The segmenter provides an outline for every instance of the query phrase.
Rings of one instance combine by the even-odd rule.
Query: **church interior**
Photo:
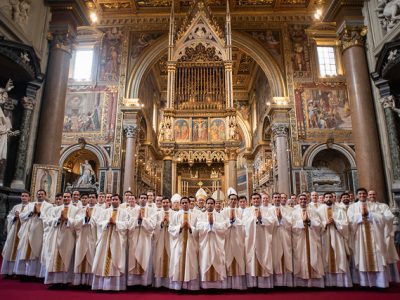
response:
[[[16,1],[0,0],[0,85],[1,91],[0,130],[0,212],[2,221],[23,190],[45,189],[51,202],[57,192],[74,189],[121,194],[128,189],[137,195],[148,190],[167,196],[178,193],[184,196],[194,195],[201,187],[211,196],[217,190],[222,198],[229,187],[235,188],[239,195],[249,196],[254,192],[297,194],[308,191],[341,193],[363,187],[376,190],[379,201],[387,203],[398,217],[400,193],[399,111],[400,7],[397,1],[265,0],[118,0]]]
[[[131,295],[120,293],[121,298],[137,295],[158,298],[192,297],[191,291],[217,290],[206,297],[243,297],[230,292],[220,295],[221,290],[247,291],[250,298],[256,299],[278,286],[269,296],[283,299],[290,287],[309,299],[351,297],[399,299],[400,206],[400,0],[18,0],[0,0],[0,245],[2,249],[0,287],[5,298],[71,298],[102,299],[111,295],[92,291],[131,291]]]

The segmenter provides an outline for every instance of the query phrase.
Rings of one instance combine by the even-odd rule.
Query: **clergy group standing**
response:
[[[350,287],[354,284],[365,286],[388,287],[390,282],[400,282],[397,267],[398,256],[393,241],[393,215],[387,206],[376,201],[376,193],[362,188],[357,191],[358,201],[351,203],[349,195],[345,193],[336,201],[333,193],[326,193],[320,198],[317,193],[293,195],[287,201],[287,194],[273,193],[271,204],[267,194],[253,193],[249,207],[245,196],[239,197],[234,189],[228,189],[226,206],[222,207],[222,193],[218,190],[210,198],[202,188],[197,192],[195,197],[185,197],[175,194],[172,198],[157,196],[152,192],[140,194],[138,199],[129,191],[124,193],[124,203],[119,195],[89,193],[83,196],[77,191],[57,195],[59,200],[54,206],[45,200],[46,194],[41,190],[37,192],[36,201],[30,202],[30,192],[21,193],[21,202],[10,211],[7,220],[8,236],[4,247],[1,273],[9,276],[20,275],[44,278],[44,284],[71,285],[89,285],[94,290],[123,290],[131,286],[149,286],[170,288],[174,290],[272,288],[276,286],[295,287]]]

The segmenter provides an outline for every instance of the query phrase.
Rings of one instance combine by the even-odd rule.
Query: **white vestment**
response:
[[[127,284],[128,286],[139,285],[147,286],[152,284],[152,238],[156,223],[156,209],[151,207],[146,206],[144,207],[137,206],[132,210],[130,212],[130,228],[128,238],[128,257]],[[143,217],[141,223],[139,223],[138,217],[142,209],[143,211],[142,215]]]
[[[241,217],[243,209],[237,208],[226,207],[221,214],[224,220],[229,225],[225,233],[225,261],[227,277],[225,288],[239,289],[242,290],[247,288],[246,281],[245,264],[246,266],[245,253],[245,229]]]
[[[274,229],[275,223],[272,215],[269,213],[267,208],[250,206],[245,212],[243,216],[245,227],[246,237],[245,237],[246,261],[246,267],[247,287],[273,288],[273,279],[272,246],[271,244],[272,240],[272,233]],[[256,210],[261,211],[261,221],[258,220]]]
[[[118,208],[114,209],[111,207],[104,210],[102,215],[98,222],[101,231],[101,235],[98,237],[98,241],[93,262],[93,275],[92,290],[126,290],[126,259],[127,237],[127,232],[129,228],[129,215],[127,210]],[[116,224],[109,224],[110,219],[113,215]]]
[[[27,207],[27,205],[17,204],[10,211],[8,215],[6,220],[7,232],[7,237],[3,248],[2,255],[2,259],[1,274],[10,275],[14,275],[14,269],[15,263],[17,256],[17,252],[19,241],[18,233],[21,226],[21,222],[19,218],[15,218],[16,211],[20,213],[24,211]]]
[[[171,248],[170,269],[171,288],[177,290],[184,289],[195,290],[199,290],[199,275],[198,252],[196,237],[196,215],[187,211],[187,212],[181,210],[175,213],[169,228]],[[190,225],[191,229],[180,228],[182,227],[185,217]]]
[[[170,209],[166,211],[162,210],[157,213],[156,223],[156,227],[154,231],[154,243],[153,262],[153,266],[154,280],[153,285],[156,287],[164,287],[169,288],[170,286],[169,268],[170,256],[170,235],[168,231],[169,225],[175,212]]]
[[[293,258],[293,265],[294,285],[304,287],[324,287],[324,269],[322,256],[321,235],[321,221],[315,210],[308,207],[304,210],[299,206],[292,211],[292,228]],[[310,223],[305,225],[303,221],[303,214],[307,213]]]
[[[272,235],[272,254],[273,268],[274,286],[284,286],[293,287],[293,272],[292,249],[292,235],[291,212],[287,209],[283,209],[279,206],[271,206],[269,209],[269,213],[274,217],[275,226]],[[281,218],[279,221],[278,215],[280,212]]]
[[[345,211],[336,205],[328,206],[324,204],[318,208],[317,212],[321,220],[322,226],[322,251],[325,273],[325,286],[348,287],[352,287],[352,281],[350,272],[348,256],[350,254],[346,248],[346,242],[349,233],[348,230],[349,225]],[[334,224],[327,224],[329,218],[334,218]]]
[[[55,207],[51,210],[51,215],[48,217],[51,228],[48,234],[48,258],[46,268],[45,279],[44,284],[66,284],[72,282],[72,276],[73,258],[75,243],[75,233],[73,225],[78,209],[78,208],[70,204],[69,206],[63,205]],[[67,219],[66,221],[61,221],[60,219],[62,212],[66,213]]]
[[[207,211],[198,218],[196,227],[199,237],[199,264],[201,284],[201,288],[216,288],[220,289],[226,286],[226,277],[225,254],[224,248],[225,238],[225,233],[227,228],[227,224],[221,215],[222,214],[215,211],[209,212]],[[211,217],[214,220],[212,225],[208,224]]]
[[[76,235],[75,255],[73,273],[73,285],[91,285],[93,278],[92,270],[97,240],[98,221],[101,216],[103,209],[99,206],[94,206],[92,207],[88,206],[80,209],[79,210],[73,223]],[[87,218],[87,214],[91,215]]]
[[[44,228],[44,224],[50,209],[54,206],[46,201],[34,202],[29,203],[26,209],[20,215],[21,227],[18,233],[19,241],[17,255],[14,272],[19,275],[33,276],[40,277],[41,273],[41,255],[42,251]],[[40,214],[33,213],[36,204],[39,210],[40,208]]]
[[[354,244],[353,253],[354,263],[353,282],[365,286],[385,288],[389,286],[389,277],[386,270],[387,264],[387,245],[385,242],[385,222],[381,212],[373,211],[373,206],[366,202],[365,203],[368,215],[365,219],[362,215],[362,209],[363,203],[359,201],[351,205],[347,211],[348,219],[351,224]]]

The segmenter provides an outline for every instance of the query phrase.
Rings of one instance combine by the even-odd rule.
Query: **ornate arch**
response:
[[[286,96],[286,89],[283,75],[277,63],[270,53],[266,50],[253,39],[244,34],[235,31],[232,35],[232,44],[250,55],[257,63],[263,71],[270,83],[273,97],[281,97]],[[165,54],[168,48],[168,36],[164,35],[152,44],[152,47],[148,47],[137,60],[133,69],[130,74],[125,95],[126,98],[139,98],[139,91],[141,83],[147,70],[151,67],[154,62]]]
[[[319,144],[311,146],[307,149],[304,155],[303,162],[303,166],[306,167],[312,167],[312,164],[317,154],[322,151],[328,149],[332,149],[337,151],[345,156],[349,163],[352,169],[356,169],[355,154],[353,150],[349,147],[345,145],[333,144],[328,146],[327,144]]]
[[[107,168],[109,159],[108,155],[100,148],[97,146],[89,144],[85,144],[85,149],[91,152],[98,158],[100,166],[98,167],[103,168]],[[74,152],[82,149],[80,144],[74,144],[74,145],[67,147],[62,150],[61,155],[59,162],[59,166],[63,166],[68,157]]]
[[[249,128],[247,127],[245,122],[242,117],[238,113],[236,116],[237,123],[238,125],[241,129],[244,135],[245,143],[245,148],[250,148],[252,143],[251,136],[249,130]]]

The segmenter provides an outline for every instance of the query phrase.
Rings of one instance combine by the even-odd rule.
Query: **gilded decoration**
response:
[[[267,6],[271,7],[274,4],[275,0],[235,0],[235,5],[240,6],[246,7],[253,6]]]
[[[130,8],[131,6],[131,2],[129,1],[125,1],[123,2],[116,2],[100,3],[100,5],[104,10],[108,10],[123,9]]]
[[[128,54],[128,48],[129,48],[127,35],[125,35],[123,41],[122,40],[121,55],[120,74],[118,88],[118,97],[116,113],[115,129],[114,134],[114,144],[112,164],[113,167],[119,167],[121,164],[121,149],[123,129],[122,126],[123,118],[123,114],[120,107],[124,106],[124,97],[126,86],[125,87],[127,66]]]
[[[62,50],[66,52],[71,55],[74,43],[76,38],[76,34],[73,32],[69,30],[55,30],[48,33],[47,38],[51,43],[51,47],[54,48]]]
[[[364,47],[365,43],[366,37],[368,30],[366,26],[345,26],[339,36],[343,50],[343,51],[354,46],[359,46]]]
[[[301,161],[299,143],[299,138],[303,137],[303,133],[299,129],[296,122],[295,98],[294,91],[294,71],[293,64],[285,63],[285,71],[287,75],[286,77],[289,102],[288,105],[292,108],[289,112],[290,127],[291,137],[291,148],[292,162],[296,167],[301,165]],[[284,60],[289,63],[292,59],[292,41],[290,37],[290,33],[289,26],[285,25],[283,28],[282,35],[284,54]]]
[[[204,4],[204,2],[200,1],[194,1],[190,9],[190,13],[185,16],[176,34],[175,38],[178,42],[185,34],[189,32],[189,30],[193,25],[196,20],[198,25],[200,23],[205,23],[210,29],[210,33],[214,34],[221,40],[219,41],[224,41],[224,33],[214,18],[210,13],[208,8]]]
[[[174,155],[174,160],[178,162],[185,162],[191,164],[195,162],[213,163],[219,162],[223,162],[228,159],[227,153],[225,151],[221,150],[211,151],[213,150],[178,150]]]
[[[184,62],[190,61],[191,62],[208,62],[213,61],[217,62],[222,60],[221,56],[222,56],[221,52],[217,51],[215,47],[207,47],[201,43],[200,43],[192,47],[186,47],[185,50],[184,54],[180,57],[179,61]]]

